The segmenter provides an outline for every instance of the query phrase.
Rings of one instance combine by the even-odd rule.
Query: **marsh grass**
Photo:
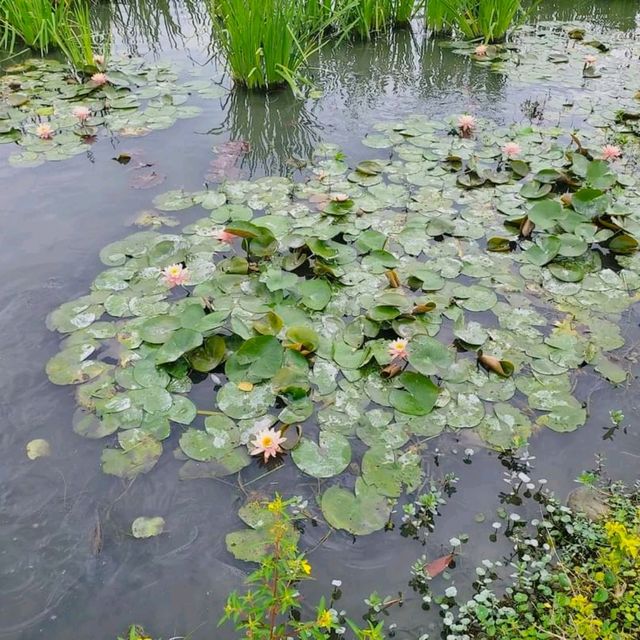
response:
[[[433,11],[444,11],[447,18],[463,37],[470,40],[481,39],[485,42],[490,43],[499,42],[504,40],[509,29],[516,26],[522,22],[527,14],[524,10],[520,0],[427,0],[430,5],[443,5],[439,7],[432,7]],[[534,1],[529,11],[538,3]]]
[[[323,45],[322,34],[328,26],[331,16],[325,18],[327,3],[316,0],[218,0],[209,0],[214,33],[217,37],[217,43],[225,55],[233,80],[246,88],[268,90],[288,83],[294,92],[299,92],[299,85],[308,81],[301,74],[301,70],[310,55]]]
[[[408,25],[415,12],[416,6],[415,0],[338,0],[336,5],[339,9],[340,15],[337,21],[340,31],[352,34],[363,39],[370,39],[374,34],[386,31],[396,26],[403,26]]]
[[[82,1],[60,0],[0,0],[0,46],[12,52],[17,44],[22,43],[37,51],[42,55],[53,49],[58,49],[63,53],[71,67],[78,72],[88,67],[95,69],[94,53],[96,44],[93,31],[89,4]],[[107,53],[108,46],[104,45],[103,56]]]
[[[63,20],[57,23],[54,35],[57,47],[62,51],[71,67],[79,72],[87,68],[92,71],[95,66],[94,56],[97,49],[92,25],[89,5],[81,2],[72,6]],[[104,58],[108,58],[109,42],[107,37],[101,47],[101,53]]]
[[[21,42],[29,47],[42,53],[46,53],[51,48],[56,46],[56,31],[61,23],[68,19],[70,8],[70,0],[61,0],[57,2],[50,0],[0,0],[0,46],[5,49],[13,51],[17,43]]]
[[[424,0],[423,9],[424,7],[424,16],[426,27],[435,35],[442,35],[451,33],[453,20],[450,7],[442,0]]]

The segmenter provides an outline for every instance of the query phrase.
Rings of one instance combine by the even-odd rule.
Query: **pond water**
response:
[[[64,640],[72,636],[113,638],[135,621],[159,637],[232,638],[229,629],[215,630],[227,592],[240,586],[249,566],[234,560],[225,547],[224,535],[243,526],[236,513],[245,496],[233,476],[219,480],[177,481],[180,462],[166,452],[152,471],[128,483],[100,471],[100,446],[73,433],[72,420],[76,405],[71,387],[52,386],[44,372],[45,362],[59,350],[59,336],[47,330],[44,319],[53,308],[84,293],[102,267],[97,256],[103,246],[133,232],[132,223],[157,194],[173,189],[198,190],[220,170],[245,179],[275,174],[302,178],[296,160],[307,159],[320,140],[340,145],[351,165],[374,155],[360,141],[377,124],[417,113],[438,118],[469,111],[501,124],[527,121],[527,105],[564,90],[553,81],[527,83],[514,76],[493,73],[425,38],[419,30],[397,32],[365,44],[346,44],[320,54],[314,64],[314,79],[323,95],[301,102],[284,91],[266,97],[237,91],[211,101],[193,95],[189,102],[202,108],[201,114],[144,137],[101,139],[85,154],[31,168],[14,167],[7,161],[13,145],[0,145],[0,167],[2,236],[0,306],[3,331],[0,337],[0,387],[3,393],[0,438],[0,638]],[[431,624],[429,616],[419,613],[419,599],[407,586],[410,564],[424,552],[437,558],[449,538],[466,531],[471,537],[454,575],[459,585],[485,555],[496,553],[474,517],[482,511],[490,522],[503,486],[500,461],[464,435],[446,434],[429,444],[430,451],[440,448],[439,467],[428,453],[428,470],[440,475],[451,471],[460,477],[457,489],[426,548],[391,531],[357,538],[337,531],[320,545],[326,529],[308,525],[303,536],[318,581],[306,589],[311,601],[334,579],[343,580],[344,605],[356,615],[362,599],[375,589],[384,594],[405,593],[406,605],[393,613],[398,638],[415,638]],[[629,383],[616,387],[588,375],[577,380],[581,398],[589,401],[587,425],[568,434],[542,430],[532,437],[529,452],[537,458],[536,470],[560,496],[573,489],[575,476],[594,465],[594,453],[603,452],[613,477],[629,481],[636,479],[639,458],[637,365],[631,361]],[[116,50],[176,64],[184,81],[196,78],[212,79],[228,89],[231,82],[210,52],[206,14],[198,3],[137,2],[119,4],[104,19],[113,21]],[[604,39],[637,38],[640,18],[636,1],[542,2],[539,19],[584,22]],[[244,489],[312,496],[318,485],[313,478],[302,479],[291,464]],[[129,536],[131,521],[141,515],[163,515],[167,533],[145,542]],[[639,311],[633,307],[624,313],[623,333],[631,358],[638,339]],[[36,437],[49,440],[51,456],[30,462],[25,455],[25,444]],[[621,409],[629,427],[604,440],[610,409]],[[141,190],[137,162],[150,163],[159,183]],[[104,540],[100,554],[92,553],[92,537],[98,518]],[[592,87],[575,88],[572,98],[592,100]],[[235,155],[227,141],[248,142],[248,152]],[[461,452],[471,445],[477,450],[471,465],[463,463]],[[136,160],[126,166],[113,160],[123,152]],[[195,390],[194,397],[208,407],[207,390]]]

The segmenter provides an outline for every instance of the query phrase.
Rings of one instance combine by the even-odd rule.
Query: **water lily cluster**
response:
[[[17,143],[21,151],[10,156],[9,161],[16,166],[34,166],[48,160],[62,160],[86,151],[101,133],[135,136],[145,135],[154,130],[170,127],[177,119],[194,117],[200,113],[200,108],[184,104],[190,92],[197,92],[203,97],[218,97],[224,91],[214,83],[195,80],[184,84],[178,84],[176,71],[167,65],[153,65],[139,58],[106,60],[102,55],[94,55],[94,72],[87,75],[74,76],[64,64],[51,59],[33,59],[8,67],[0,80],[0,143]]]

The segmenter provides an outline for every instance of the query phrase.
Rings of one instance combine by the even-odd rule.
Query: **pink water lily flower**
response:
[[[178,263],[165,267],[162,271],[163,281],[170,287],[172,287],[185,284],[189,277],[189,273],[187,268],[183,267],[183,265]]]
[[[611,145],[604,145],[601,152],[603,159],[608,161],[617,159],[622,156],[622,151],[619,146]]]
[[[251,444],[254,448],[250,451],[251,455],[263,455],[266,463],[271,456],[275,458],[277,454],[282,452],[281,444],[287,440],[283,437],[278,429],[267,428],[256,433],[254,439]]]
[[[488,48],[487,45],[483,44],[479,44],[479,45],[475,47],[474,52],[476,56],[478,56],[482,57],[487,55]]]
[[[469,134],[475,129],[476,125],[476,120],[473,115],[464,114],[459,117],[457,123],[459,128],[463,134]]]
[[[503,154],[508,158],[513,158],[519,155],[522,151],[520,145],[516,142],[511,141],[506,143],[502,148]]]
[[[41,123],[36,126],[35,132],[37,136],[41,139],[45,140],[49,140],[53,138],[55,132],[51,125],[47,123]]]
[[[407,348],[408,344],[408,339],[397,339],[390,342],[388,348],[388,352],[391,357],[395,359],[396,358],[406,359],[408,356]]]
[[[586,55],[584,58],[585,66],[589,67],[595,65],[598,59],[596,56],[592,55]]]
[[[107,84],[109,80],[106,74],[101,72],[97,72],[99,73],[96,73],[91,76],[91,80],[95,85],[100,86]]]
[[[84,106],[75,106],[72,111],[72,115],[80,121],[83,122],[87,120],[91,115],[91,111],[88,107]]]
[[[228,244],[232,244],[236,237],[235,235],[225,230],[220,230],[215,233],[215,237],[221,242]]]

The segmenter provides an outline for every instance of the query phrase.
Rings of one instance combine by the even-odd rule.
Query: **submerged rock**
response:
[[[573,512],[582,513],[590,520],[597,521],[607,516],[611,509],[601,493],[592,487],[584,486],[580,486],[571,492],[567,499],[567,505]]]

